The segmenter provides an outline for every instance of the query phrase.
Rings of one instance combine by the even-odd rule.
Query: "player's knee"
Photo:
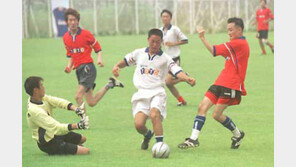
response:
[[[172,87],[173,85],[171,81],[167,81],[166,79],[166,86],[168,87]]]
[[[262,39],[262,42],[265,44],[267,44],[268,40],[266,39]]]
[[[150,118],[153,120],[160,119],[160,113],[158,111],[154,110],[153,109],[150,113]]]
[[[85,148],[84,146],[83,150],[83,154],[89,154],[90,153],[90,149],[89,148]]]
[[[144,124],[139,122],[135,122],[135,127],[137,131],[140,131],[144,128]]]
[[[199,104],[198,109],[198,114],[201,115],[205,114],[206,112],[206,106],[205,106],[201,104]]]
[[[95,102],[91,101],[87,101],[87,104],[91,107],[93,107],[97,104]]]
[[[87,138],[84,136],[83,135],[80,141],[80,144],[84,144],[82,143],[86,142]]]

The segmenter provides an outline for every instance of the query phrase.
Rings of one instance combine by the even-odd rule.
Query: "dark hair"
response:
[[[33,92],[34,88],[40,88],[39,85],[40,81],[43,81],[43,78],[36,76],[31,76],[27,78],[24,85],[26,93],[30,95],[31,96],[33,96]]]
[[[78,20],[79,22],[80,18],[80,15],[78,11],[72,8],[68,8],[65,12],[64,16],[66,23],[68,20],[68,15],[72,15],[76,17]]]
[[[161,17],[163,13],[165,13],[169,14],[172,19],[172,14],[169,10],[165,9],[163,11],[162,9],[161,15]]]
[[[266,0],[259,0],[261,1],[259,2],[264,1],[266,5],[266,2],[267,4]]]
[[[242,19],[241,18],[233,17],[231,18],[229,18],[227,22],[229,24],[230,23],[234,23],[235,25],[236,26],[241,27],[243,31],[244,27],[244,24]]]
[[[161,37],[162,40],[163,36],[163,32],[161,30],[154,28],[150,30],[148,34],[148,38],[150,38],[150,36],[155,35]]]

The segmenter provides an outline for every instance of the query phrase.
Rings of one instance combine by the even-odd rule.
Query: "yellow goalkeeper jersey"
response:
[[[30,97],[28,100],[28,110],[26,115],[28,124],[32,131],[32,138],[41,144],[50,141],[53,137],[54,139],[54,135],[64,135],[68,133],[69,132],[68,128],[68,124],[63,124],[57,121],[53,118],[53,111],[52,109],[57,107],[60,108],[67,109],[70,102],[64,99],[47,95],[45,95],[42,100],[42,103],[38,104],[34,103],[30,101]]]

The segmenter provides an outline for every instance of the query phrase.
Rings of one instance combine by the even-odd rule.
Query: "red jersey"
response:
[[[244,81],[245,79],[248,62],[249,54],[249,47],[248,43],[245,38],[246,37],[240,37],[242,38],[232,40],[223,44],[213,46],[213,52],[214,56],[219,55],[223,56],[226,60],[224,69],[223,69],[218,77],[213,85],[217,85],[221,86],[240,91],[242,92],[242,95],[246,95],[246,91],[244,87]]]
[[[263,30],[268,30],[269,28],[269,23],[267,22],[268,23],[264,23],[264,21],[270,19],[274,19],[274,17],[270,9],[266,7],[263,9],[261,9],[261,8],[257,10],[256,15],[257,25],[257,29],[258,31]]]
[[[93,61],[92,57],[91,56],[92,48],[97,54],[100,50],[101,52],[101,47],[99,43],[89,31],[84,29],[79,28],[77,34],[73,36],[70,31],[66,32],[63,37],[64,44],[67,51],[67,57],[71,57],[72,58],[74,63],[74,68],[72,69],[75,69],[82,64],[88,63],[92,63]]]

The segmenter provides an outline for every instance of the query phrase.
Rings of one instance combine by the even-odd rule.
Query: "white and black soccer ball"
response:
[[[152,148],[152,156],[155,158],[168,158],[170,153],[170,151],[169,147],[166,143],[162,142],[158,142],[154,144]]]

